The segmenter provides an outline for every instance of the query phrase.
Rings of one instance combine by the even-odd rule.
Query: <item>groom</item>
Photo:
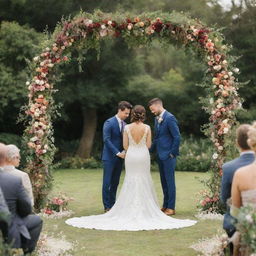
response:
[[[132,106],[129,102],[125,101],[121,101],[118,105],[118,113],[113,117],[105,121],[103,128],[103,136],[104,146],[102,155],[103,167],[104,171],[103,178],[102,195],[105,212],[109,211],[115,203],[116,197],[117,187],[118,187],[123,164],[123,160],[125,156],[125,152],[123,150],[123,134],[124,128],[126,124],[124,120],[125,120],[129,117]]]
[[[167,215],[175,215],[176,188],[175,183],[175,174],[176,158],[179,154],[180,133],[176,118],[170,113],[164,109],[162,100],[158,98],[153,98],[155,99],[150,100],[148,104],[150,111],[156,116],[155,121],[155,135],[150,152],[157,151],[157,155],[161,181],[164,197],[162,211]]]

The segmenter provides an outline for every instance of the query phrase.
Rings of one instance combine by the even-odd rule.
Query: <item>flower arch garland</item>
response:
[[[205,128],[205,132],[210,138],[215,148],[212,164],[213,177],[209,185],[212,198],[218,197],[222,163],[224,159],[226,147],[225,140],[235,122],[235,110],[241,108],[241,100],[237,92],[239,85],[233,74],[240,71],[232,65],[233,59],[228,53],[230,47],[224,44],[224,39],[218,31],[208,28],[200,22],[181,13],[147,13],[134,17],[127,15],[125,19],[123,14],[105,14],[98,11],[93,14],[81,13],[73,19],[63,20],[57,27],[50,40],[45,41],[45,46],[40,55],[36,56],[31,64],[33,77],[26,83],[29,91],[28,96],[29,100],[25,111],[28,122],[23,136],[27,147],[27,172],[30,174],[34,190],[36,206],[39,210],[48,194],[52,181],[51,170],[55,149],[53,136],[52,117],[55,111],[53,95],[55,91],[53,86],[55,77],[54,73],[56,64],[68,61],[68,50],[82,45],[87,50],[92,48],[99,49],[99,41],[106,37],[122,37],[130,46],[146,45],[155,39],[171,44],[178,42],[186,47],[193,49],[206,64],[207,70],[202,85],[207,90],[207,95],[202,101],[203,107],[210,115],[209,123]]]

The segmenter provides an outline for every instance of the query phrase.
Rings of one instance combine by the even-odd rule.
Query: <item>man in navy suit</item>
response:
[[[116,194],[119,183],[121,173],[123,164],[123,160],[125,156],[125,153],[123,149],[123,133],[125,125],[126,125],[125,120],[129,117],[132,106],[129,102],[125,101],[121,101],[118,105],[118,113],[113,117],[105,121],[103,128],[103,137],[104,145],[102,157],[104,171],[103,178],[102,196],[105,212],[109,211],[115,203],[116,199]]]
[[[174,215],[175,213],[176,190],[175,181],[175,173],[176,159],[179,154],[180,137],[180,133],[177,121],[175,117],[170,113],[164,109],[162,100],[158,98],[153,98],[149,103],[149,108],[152,113],[156,116],[155,121],[155,134],[154,138],[150,152],[157,151],[158,165],[159,165],[162,188],[164,196],[162,211],[168,215]]]
[[[224,217],[223,227],[227,233],[230,238],[234,234],[236,230],[234,224],[235,220],[230,214],[230,208],[227,203],[227,201],[231,196],[231,190],[233,177],[236,171],[240,168],[247,165],[251,164],[255,159],[255,155],[254,151],[251,151],[249,146],[247,142],[248,138],[247,134],[251,126],[247,124],[244,124],[237,128],[236,135],[236,143],[239,149],[240,153],[240,157],[237,158],[224,164],[222,168],[223,170],[222,182],[221,191],[221,198],[224,204],[226,205],[227,211]]]

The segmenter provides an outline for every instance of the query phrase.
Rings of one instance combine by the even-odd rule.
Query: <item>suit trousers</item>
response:
[[[103,161],[103,170],[104,168],[103,175],[103,179],[102,194],[103,204],[105,209],[110,209],[115,204],[116,198],[117,189],[119,184],[120,178],[121,173],[123,165],[123,160],[120,158],[116,157],[111,161]]]
[[[176,194],[175,175],[176,158],[172,158],[170,157],[169,159],[163,160],[158,159],[158,164],[159,166],[161,183],[164,197],[163,203],[163,207],[175,210]]]
[[[27,239],[22,236],[21,237],[21,246],[23,249],[24,253],[30,253],[34,251],[36,247],[42,228],[43,222],[41,218],[39,216],[30,214],[32,215],[26,216],[28,217],[23,218],[24,223],[28,230],[31,237],[31,239]]]

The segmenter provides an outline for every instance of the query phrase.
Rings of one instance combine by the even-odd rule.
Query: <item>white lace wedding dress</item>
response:
[[[145,124],[145,131],[144,135],[139,143],[136,143],[133,139],[129,130],[129,124],[124,128],[128,134],[129,144],[125,160],[125,168],[126,172],[124,182],[117,200],[115,204],[109,212],[99,215],[77,217],[66,220],[66,223],[75,227],[81,228],[105,230],[131,231],[148,230],[171,229],[176,229],[194,225],[197,221],[189,220],[183,220],[170,217],[166,215],[161,211],[157,201],[157,199],[150,172],[150,158],[149,151],[146,145],[146,138],[150,127]]]

